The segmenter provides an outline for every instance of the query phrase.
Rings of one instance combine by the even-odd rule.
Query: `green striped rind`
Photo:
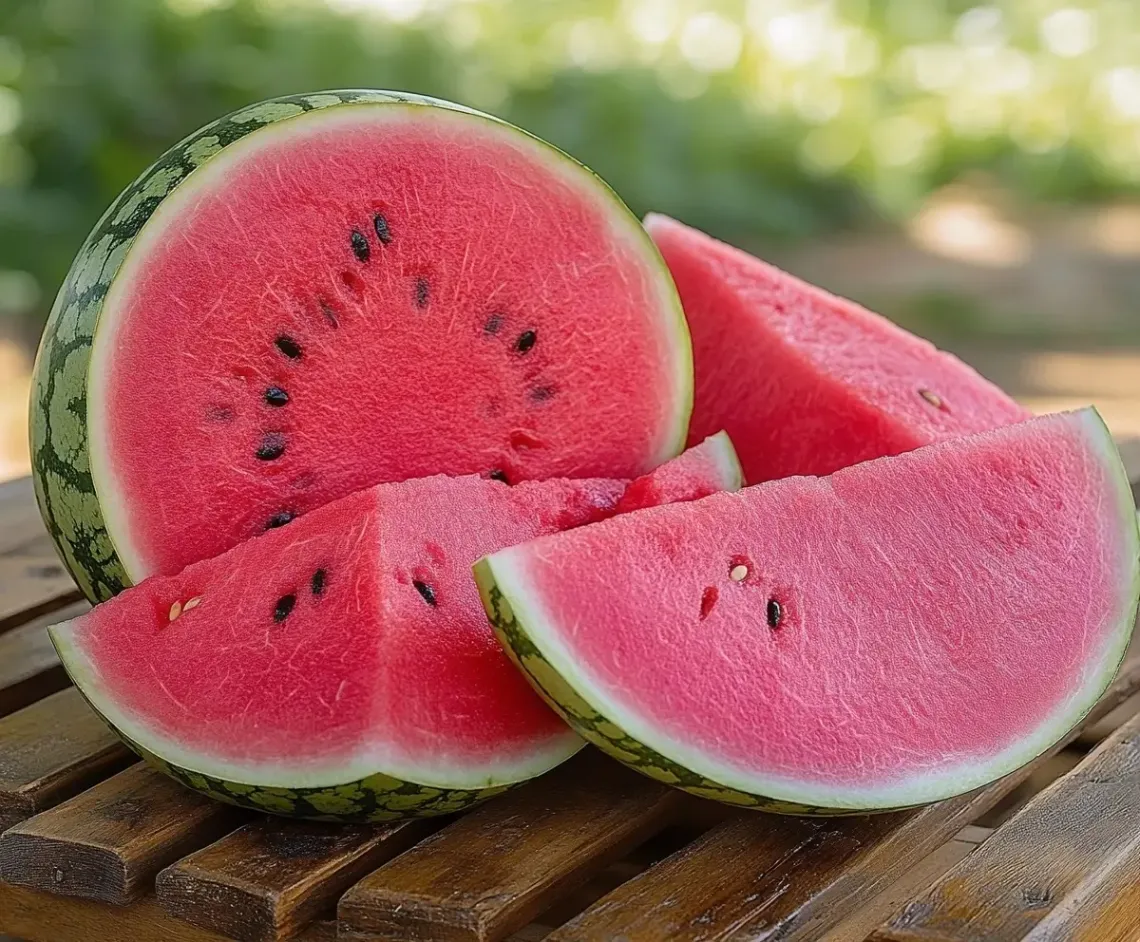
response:
[[[36,495],[44,520],[64,562],[86,596],[93,601],[104,601],[131,583],[105,525],[88,460],[87,379],[93,340],[107,293],[135,239],[157,208],[189,175],[229,145],[264,126],[308,112],[342,105],[373,102],[411,101],[464,109],[423,97],[362,90],[349,90],[279,98],[251,106],[211,123],[170,149],[121,194],[98,222],[80,250],[58,294],[46,326],[35,365],[30,410],[31,450]]]
[[[34,370],[30,412],[31,452],[36,495],[47,528],[63,560],[85,595],[93,602],[110,598],[133,582],[107,529],[89,462],[87,384],[94,339],[108,292],[136,239],[156,210],[191,174],[235,142],[260,129],[311,112],[348,105],[398,103],[432,106],[503,121],[457,104],[414,94],[369,90],[340,90],[278,98],[255,104],[209,124],[171,148],[122,193],[101,218],[81,248],[59,292],[45,328]],[[691,355],[686,324],[674,291],[675,331],[685,341],[677,345],[679,375],[689,376],[687,392],[677,415],[668,457],[682,450],[692,401]],[[582,168],[615,205],[624,208],[618,196],[588,168]],[[582,166],[550,144],[526,135],[576,166]],[[642,231],[631,215],[631,231]],[[646,251],[656,251],[646,235]],[[657,261],[663,271],[667,270],[658,252]]]
[[[547,703],[582,737],[622,763],[651,778],[699,796],[746,808],[785,814],[831,816],[838,816],[867,813],[857,809],[839,809],[794,803],[750,794],[724,786],[677,764],[628,734],[625,730],[600,713],[563,679],[532,642],[524,625],[517,620],[509,601],[502,593],[486,559],[475,564],[475,576],[488,617],[499,639],[512,659]]]
[[[291,817],[346,823],[362,823],[444,815],[461,811],[515,787],[519,783],[474,789],[450,789],[432,787],[377,773],[361,780],[322,788],[291,788],[259,786],[230,782],[177,766],[155,755],[116,729],[84,694],[89,707],[135,752],[150,765],[187,787],[217,800],[253,810]]]

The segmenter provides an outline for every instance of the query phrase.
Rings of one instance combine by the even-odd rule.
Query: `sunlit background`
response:
[[[26,471],[25,400],[31,350],[61,278],[86,232],[118,191],[166,147],[208,120],[259,98],[329,87],[394,87],[440,95],[500,114],[563,147],[602,174],[639,214],[656,208],[758,252],[803,276],[862,301],[964,355],[1037,409],[1096,400],[1118,431],[1140,431],[1140,8],[1136,0],[1014,0],[990,6],[943,0],[217,0],[3,0],[0,4],[0,479]]]

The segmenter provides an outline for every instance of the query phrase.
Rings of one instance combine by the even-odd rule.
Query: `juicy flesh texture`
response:
[[[669,503],[699,499],[717,492],[738,490],[742,483],[739,463],[732,443],[726,433],[721,432],[690,448],[677,458],[665,463],[650,473],[631,482],[617,504],[617,514]]]
[[[749,484],[800,474],[825,475],[850,465],[1029,418],[1027,411],[961,361],[860,306],[808,284],[760,260],[667,217],[652,215],[645,222],[668,264],[682,298],[693,342],[695,387],[690,443],[725,428],[735,441]]]
[[[610,512],[624,489],[621,481],[549,481],[512,487],[482,478],[436,478],[372,487],[173,576],[151,578],[71,623],[72,643],[91,666],[100,695],[152,732],[199,756],[239,764],[283,763],[297,770],[339,762],[363,752],[406,765],[440,766],[522,762],[538,747],[567,734],[565,726],[534,694],[493,637],[470,575],[470,566],[481,554],[545,533],[595,520]],[[173,604],[181,603],[182,613],[170,620]]]
[[[545,147],[495,123],[435,108],[390,105],[319,113],[283,123],[290,129],[247,151],[171,210],[148,223],[139,263],[118,287],[110,361],[100,408],[108,473],[125,520],[131,578],[175,571],[259,533],[279,514],[296,515],[368,485],[432,474],[501,471],[512,481],[560,476],[636,477],[670,456],[679,413],[677,340],[661,263],[614,223],[614,205],[569,176]],[[288,402],[272,405],[270,390],[283,390]]]
[[[723,436],[685,453],[633,482],[603,479],[527,482],[514,486],[475,477],[434,477],[377,486],[348,496],[171,577],[152,577],[67,625],[68,640],[89,666],[98,700],[109,700],[146,730],[208,760],[251,765],[272,762],[298,768],[335,763],[362,752],[395,759],[402,767],[523,764],[538,749],[571,736],[563,723],[543,704],[508,658],[489,627],[469,568],[476,559],[499,548],[622,513],[621,497],[635,486],[644,500],[691,499],[740,482],[709,454],[732,454]],[[291,595],[293,605],[280,620],[274,614]]]
[[[1104,684],[1125,644],[1120,631],[1136,582],[1136,539],[1109,464],[1094,452],[1085,420],[1077,414],[1043,419],[844,470],[829,478],[791,478],[688,504],[657,508],[507,550],[498,557],[520,597],[533,598],[543,614],[537,640],[553,637],[590,686],[616,706],[609,717],[622,726],[632,717],[661,739],[648,744],[678,761],[679,749],[753,777],[868,789],[987,760],[1034,731],[1097,675]],[[771,627],[772,601],[780,605],[776,628]]]

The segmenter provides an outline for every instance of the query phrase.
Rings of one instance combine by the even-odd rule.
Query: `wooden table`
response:
[[[27,480],[0,485],[0,832],[0,932],[36,942],[212,942],[216,940],[495,940],[569,942],[700,940],[935,942],[1132,942],[1140,937],[1140,716],[1140,658],[1131,658],[1094,714],[1053,754],[978,792],[914,811],[850,819],[798,819],[735,811],[667,789],[589,752],[542,779],[457,818],[353,828],[294,822],[237,811],[191,793],[135,761],[70,688],[43,631],[44,625],[85,610],[40,525]],[[1140,473],[1140,448],[1127,448],[1131,471]]]

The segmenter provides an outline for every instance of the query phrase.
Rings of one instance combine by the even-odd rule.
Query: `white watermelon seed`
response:
[[[183,612],[187,612],[196,607],[201,603],[202,599],[199,595],[190,599],[183,605]]]
[[[181,601],[175,601],[170,608],[168,618],[172,622],[182,615],[183,606]]]
[[[742,564],[733,566],[729,573],[730,579],[736,582],[741,582],[748,576],[749,572],[748,567]]]
[[[940,409],[944,408],[944,401],[939,395],[928,389],[919,389],[919,395],[934,408]]]

